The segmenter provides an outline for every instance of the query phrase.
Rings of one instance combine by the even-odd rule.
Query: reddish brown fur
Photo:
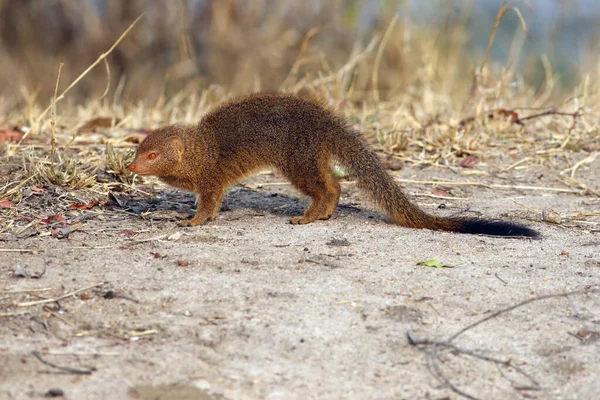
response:
[[[369,150],[360,133],[350,128],[345,120],[315,100],[288,94],[257,94],[228,102],[212,111],[194,128],[169,126],[153,131],[140,145],[130,170],[142,175],[154,175],[173,186],[199,194],[198,213],[186,224],[198,225],[217,216],[225,189],[261,167],[275,167],[301,192],[314,200],[302,216],[292,218],[290,223],[303,224],[331,217],[339,201],[340,186],[330,170],[334,160],[347,168],[357,179],[359,187],[369,194],[379,207],[389,215],[394,223],[408,227],[502,235],[535,236],[535,232],[514,224],[481,220],[435,217],[424,212],[409,201],[390,175],[386,172],[375,154]],[[148,159],[149,154],[156,154],[156,159]]]

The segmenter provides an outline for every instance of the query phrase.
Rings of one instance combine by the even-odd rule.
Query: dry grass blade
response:
[[[386,44],[387,44],[390,38],[392,32],[398,20],[398,14],[394,14],[394,15],[385,32],[376,55],[373,70],[371,84],[372,84],[373,96],[375,102],[378,103],[380,100],[378,87],[379,83],[379,71]]]
[[[81,164],[75,159],[63,160],[59,152],[57,152],[57,157],[61,160],[57,163],[52,163],[45,160],[41,160],[30,157],[28,173],[29,177],[44,185],[56,185],[67,186],[74,189],[89,187],[93,186],[96,181],[96,175],[97,167],[87,166]]]
[[[51,106],[51,166],[53,174],[54,172],[54,165],[56,160],[55,155],[56,157],[56,135],[55,129],[56,121],[55,123],[56,106],[57,96],[60,79],[61,72],[64,65],[64,63],[60,63],[59,65],[56,83],[53,99]]]
[[[7,183],[4,187],[0,188],[0,200],[2,200],[6,199],[10,197],[16,193],[27,184],[27,183],[35,178],[35,175],[31,175],[26,178],[17,183],[18,182],[11,182]],[[14,185],[12,184],[16,184],[16,185],[9,189],[8,190],[9,186]]]
[[[92,285],[76,290],[55,298],[40,300],[27,302],[17,303],[16,306],[19,307],[26,307],[36,305],[51,303],[59,301],[75,295],[90,289],[106,285],[109,282],[103,282]]]
[[[129,165],[133,159],[134,151],[130,150],[124,153],[122,152],[116,152],[113,146],[109,143],[106,143],[106,155],[105,164],[108,170],[106,171],[112,174],[120,181],[128,184],[132,184],[135,176],[129,169]]]
[[[521,26],[526,35],[528,35],[528,30],[527,25],[519,9],[509,4],[512,2],[507,2],[504,0],[503,1],[498,12],[489,38],[485,55],[481,62],[480,67],[473,73],[473,80],[471,88],[471,97],[473,97],[478,87],[480,74],[483,72],[486,65],[487,64],[496,35],[499,26],[506,13],[511,10],[514,11],[520,20]]]
[[[143,17],[144,13],[137,17],[107,51],[101,54],[96,61],[92,64],[75,79],[55,100],[54,103],[55,103],[63,99],[67,93],[97,65],[107,57],[118,45],[138,22]],[[49,106],[40,114],[35,122],[35,123],[38,128],[41,121],[50,110],[52,106]],[[22,138],[19,142],[20,145],[30,132],[34,130],[33,126]]]

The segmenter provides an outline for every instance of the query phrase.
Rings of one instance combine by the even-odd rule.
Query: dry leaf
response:
[[[22,132],[15,130],[11,129],[7,129],[5,130],[0,130],[0,142],[5,141],[13,142],[17,142],[21,140],[24,135]]]
[[[107,129],[112,127],[120,122],[120,119],[113,118],[109,117],[98,117],[88,121],[82,126],[78,130],[79,133],[86,132],[95,132],[99,129]],[[114,125],[113,124],[114,121]]]

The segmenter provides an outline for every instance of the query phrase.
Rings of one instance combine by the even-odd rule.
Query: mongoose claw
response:
[[[203,224],[204,221],[200,220],[201,219],[191,218],[193,219],[185,220],[181,220],[177,222],[178,225],[184,227],[197,226]]]
[[[290,219],[290,224],[297,225],[301,225],[310,223],[314,221],[313,219],[302,216],[298,217],[294,217]]]

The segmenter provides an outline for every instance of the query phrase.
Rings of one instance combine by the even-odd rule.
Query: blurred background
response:
[[[102,62],[68,94],[75,100],[100,96],[109,87],[108,94],[124,102],[153,101],[187,90],[195,90],[217,85],[228,93],[245,93],[260,90],[289,90],[302,79],[312,80],[350,64],[352,72],[352,97],[359,100],[376,85],[382,100],[392,97],[399,92],[427,87],[434,91],[464,93],[471,85],[473,74],[484,58],[501,0],[177,0],[168,1],[134,0],[0,0],[0,94],[3,112],[40,100],[46,105],[53,93],[59,63],[64,62],[60,87],[65,87],[100,56],[143,11],[145,16],[107,58],[108,68]],[[568,97],[584,79],[597,77],[600,6],[596,0],[524,0],[505,3],[518,9],[508,11],[499,25],[487,64],[490,76],[498,79],[509,73],[514,84],[534,94],[551,89],[552,97]],[[379,41],[358,63],[352,61],[378,37]],[[372,79],[375,63],[378,76]],[[385,34],[385,46],[378,45]]]

